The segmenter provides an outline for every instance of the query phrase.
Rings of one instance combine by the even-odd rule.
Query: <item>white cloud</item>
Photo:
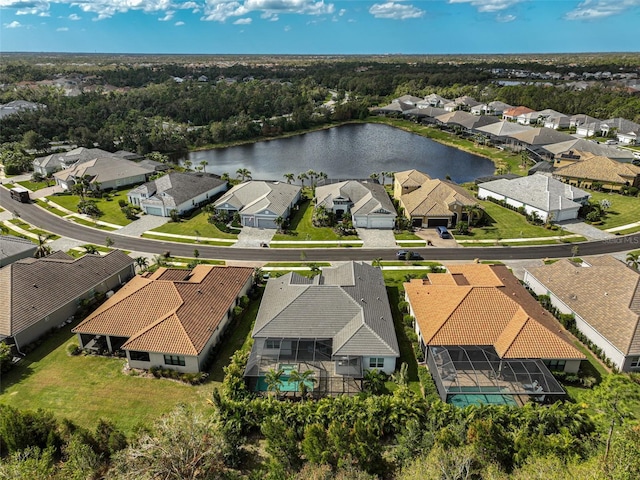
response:
[[[369,12],[371,14],[376,18],[402,20],[414,18],[420,18],[424,15],[424,11],[412,5],[394,2],[392,1],[381,4],[375,4],[370,7]]]
[[[449,0],[449,3],[468,3],[477,8],[479,12],[495,12],[503,10],[508,8],[518,3],[520,3],[525,0]]]
[[[81,20],[81,17],[79,15],[75,14],[70,14],[72,15],[69,15],[68,19],[73,21],[77,21]]]
[[[246,0],[242,1],[216,0],[205,0],[204,15],[203,20],[224,22],[230,17],[247,15],[248,13],[256,11],[262,12],[262,18],[269,18],[277,13],[285,13],[309,15],[313,15],[332,14],[335,10],[333,3],[325,3],[324,0],[317,1],[309,0]]]
[[[501,23],[506,23],[514,21],[516,18],[516,16],[514,15],[509,14],[505,15],[498,14],[496,17],[496,20]]]
[[[181,26],[185,25],[185,22],[181,21],[176,22],[174,25],[177,26]]]
[[[629,9],[636,7],[640,7],[640,0],[586,0],[578,5],[575,9],[566,14],[564,18],[571,20],[589,20],[607,17],[620,14]]]
[[[165,16],[160,18],[159,17],[159,21],[168,21],[172,20],[175,14],[175,11],[170,11],[172,10],[165,12]]]
[[[23,26],[20,22],[14,20],[10,23],[3,25],[8,29],[15,28],[19,28]]]
[[[233,24],[238,25],[247,25],[252,23],[252,18],[240,18],[233,22]]]
[[[347,11],[346,9],[341,9],[338,13],[339,16],[343,16]]]
[[[67,27],[60,27],[55,30],[59,32],[64,32],[69,31],[69,28]]]
[[[286,26],[285,26],[283,30],[286,32],[287,32],[291,31],[292,27],[288,25]]]

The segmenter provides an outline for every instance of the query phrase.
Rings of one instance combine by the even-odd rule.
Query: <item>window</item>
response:
[[[182,356],[168,355],[164,355],[164,363],[167,365],[185,366],[185,358]]]
[[[279,339],[273,340],[275,339],[267,339],[265,342],[265,349],[279,349],[280,347],[280,341]]]
[[[148,352],[134,351],[129,351],[129,354],[131,361],[140,361],[149,362],[150,360],[150,356]]]
[[[372,368],[383,368],[384,366],[384,358],[380,357],[373,357],[369,359],[369,367]]]
[[[630,362],[631,360],[630,367],[633,368],[640,368],[640,356],[636,356],[634,357],[630,357]]]
[[[566,364],[566,360],[545,360],[544,363],[550,370],[556,371],[560,371],[564,370]]]

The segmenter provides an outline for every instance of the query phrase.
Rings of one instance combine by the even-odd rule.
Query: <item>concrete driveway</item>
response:
[[[601,230],[582,221],[576,219],[557,223],[564,229],[572,233],[578,234],[584,237],[588,240],[605,240],[617,237],[612,233]]]
[[[277,231],[275,229],[259,228],[243,226],[238,237],[238,241],[231,248],[250,248],[261,247],[263,243],[269,244],[269,243]]]
[[[383,248],[387,247],[392,248],[396,248],[396,241],[392,230],[380,229],[373,229],[357,228],[356,230],[358,235],[363,242],[362,248]]]
[[[434,228],[422,228],[414,232],[417,236],[427,241],[427,245],[429,245],[429,241],[431,242],[432,246],[436,247],[451,248],[458,248],[459,246],[454,238],[449,238],[445,239],[441,238],[436,232]]]

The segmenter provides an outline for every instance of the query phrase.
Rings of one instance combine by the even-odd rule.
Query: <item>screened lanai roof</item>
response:
[[[525,359],[501,359],[496,353],[492,346],[429,346],[428,364],[442,400],[446,400],[447,396],[463,393],[469,393],[542,396],[547,395],[565,395],[564,390],[541,360]]]

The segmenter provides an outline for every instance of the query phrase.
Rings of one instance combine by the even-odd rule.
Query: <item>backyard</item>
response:
[[[96,199],[87,196],[87,200],[95,200],[97,206],[103,214],[97,220],[121,226],[127,225],[132,222],[122,212],[119,203],[119,199],[128,202],[127,196],[128,190],[121,190],[109,193],[108,197]],[[63,195],[54,195],[46,198],[51,202],[55,203],[73,212],[77,212],[77,207],[80,200],[80,196],[65,194]]]
[[[313,203],[311,199],[305,199],[300,204],[298,210],[294,210],[290,220],[289,232],[286,234],[276,234],[272,239],[276,241],[337,241],[358,240],[358,236],[341,236],[329,227],[316,227],[312,225]]]

